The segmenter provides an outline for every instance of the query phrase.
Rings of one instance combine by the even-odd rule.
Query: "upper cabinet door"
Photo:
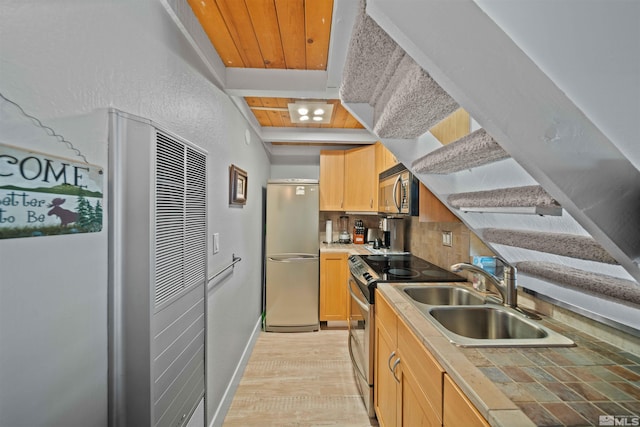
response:
[[[377,212],[378,204],[377,196],[378,177],[376,173],[376,145],[369,145],[365,147],[346,150],[344,159],[345,169],[345,192],[344,196],[345,204],[344,211],[358,211]]]
[[[384,171],[396,165],[398,161],[391,151],[386,148],[380,141],[375,144],[376,148],[376,173],[379,174]]]
[[[344,174],[345,166],[345,152],[342,150],[322,150],[320,154],[320,173],[319,177],[320,201],[320,211],[340,211],[344,210],[344,194],[345,178]]]

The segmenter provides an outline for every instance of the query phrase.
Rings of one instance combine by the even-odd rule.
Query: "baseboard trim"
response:
[[[247,343],[242,354],[242,356],[225,391],[222,399],[208,427],[217,427],[222,426],[226,415],[230,407],[237,388],[247,365],[253,349],[262,329],[262,318],[261,315],[258,319],[250,338]]]

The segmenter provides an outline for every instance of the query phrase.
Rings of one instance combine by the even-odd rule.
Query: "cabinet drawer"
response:
[[[421,393],[439,419],[442,419],[443,378],[444,370],[428,351],[420,341],[401,319],[398,323],[398,347],[402,360],[402,365],[409,367],[412,373],[415,378],[419,388],[416,392]]]
[[[489,427],[489,424],[448,375],[444,375],[444,403],[443,426],[448,427],[464,426],[475,427]]]

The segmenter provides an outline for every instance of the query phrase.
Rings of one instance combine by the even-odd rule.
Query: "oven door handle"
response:
[[[353,336],[349,333],[348,344],[348,350],[349,354],[352,364],[355,369],[354,369],[362,379],[366,382],[368,381],[366,377],[363,372],[361,372],[360,368],[357,363],[353,354],[352,343]]]
[[[349,291],[352,297],[361,308],[367,313],[369,313],[370,309],[367,304],[363,303],[356,293],[353,290],[353,285],[354,285],[358,286],[354,279],[351,276],[348,281],[349,281]],[[364,298],[364,296],[359,288],[357,288],[357,292]]]

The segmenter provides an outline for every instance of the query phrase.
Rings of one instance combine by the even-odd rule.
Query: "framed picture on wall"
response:
[[[230,205],[245,205],[247,198],[248,179],[247,172],[232,164],[230,167],[229,192],[230,197],[229,201]]]

